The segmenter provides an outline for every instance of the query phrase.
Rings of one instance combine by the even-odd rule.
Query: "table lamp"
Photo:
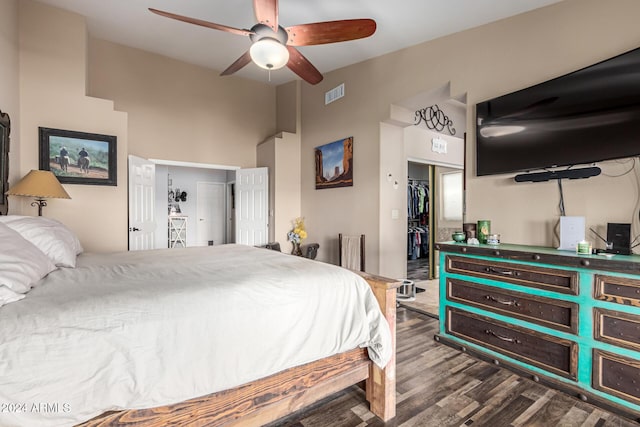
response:
[[[9,189],[6,193],[8,195],[35,197],[35,201],[30,204],[38,207],[38,216],[42,216],[42,207],[47,205],[45,198],[58,198],[71,199],[56,177],[51,171],[35,170],[31,170],[28,174],[21,179],[17,184]]]

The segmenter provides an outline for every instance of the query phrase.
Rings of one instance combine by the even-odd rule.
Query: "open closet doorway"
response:
[[[268,227],[268,168],[242,169],[238,167],[140,158],[129,154],[129,250],[176,248],[194,246],[209,246],[228,243],[259,245],[267,243]]]
[[[449,167],[410,160],[408,164],[407,205],[408,218],[407,229],[407,279],[414,281],[430,280],[438,277],[438,260],[434,247],[436,242],[450,240],[453,232],[457,230],[462,230],[463,216],[463,170],[453,167]]]
[[[156,164],[156,198],[157,202],[156,215],[158,226],[156,230],[156,248],[175,248],[197,246],[209,246],[227,243],[227,184],[235,178],[235,170],[207,167],[196,167],[192,165],[170,165]],[[163,223],[169,225],[163,228]]]

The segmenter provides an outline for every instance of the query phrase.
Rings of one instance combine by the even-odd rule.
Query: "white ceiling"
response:
[[[300,47],[300,51],[323,73],[403,48],[555,3],[562,0],[279,0],[279,23],[284,27],[300,24],[343,19],[372,18],[377,22],[377,32],[367,39],[324,45]],[[83,15],[87,18],[89,33],[94,37],[141,49],[220,71],[225,69],[248,49],[251,43],[249,38],[189,24],[155,15],[148,11],[149,7],[242,29],[251,28],[255,23],[252,0],[38,0],[45,3]],[[269,83],[268,73],[251,63],[235,75]],[[284,68],[271,72],[271,84],[279,84],[298,78],[290,70]]]

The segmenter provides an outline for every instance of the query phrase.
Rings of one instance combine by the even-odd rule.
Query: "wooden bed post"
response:
[[[395,417],[396,413],[396,320],[396,289],[403,283],[389,279],[360,272],[359,274],[366,279],[371,287],[384,315],[388,322],[391,330],[392,340],[392,358],[383,370],[373,363],[370,366],[370,374],[366,382],[366,397],[370,404],[370,410],[385,422]]]

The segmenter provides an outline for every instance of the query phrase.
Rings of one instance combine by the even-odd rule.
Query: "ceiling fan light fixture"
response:
[[[250,55],[253,62],[261,68],[269,70],[274,70],[282,68],[288,63],[289,57],[289,52],[286,47],[278,41],[272,38],[263,38],[253,43],[250,49]]]

